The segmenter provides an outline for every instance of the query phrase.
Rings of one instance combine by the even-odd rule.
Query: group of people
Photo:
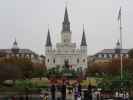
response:
[[[50,91],[51,89],[51,93],[52,99],[50,100],[66,100],[66,93],[67,95],[67,100],[103,100],[104,97],[101,92],[101,89],[96,89],[98,88],[93,87],[90,85],[88,85],[88,88],[83,89],[82,85],[80,83],[76,84],[77,85],[70,87],[72,88],[66,88],[66,84],[64,84],[60,86],[58,86],[58,91],[59,93],[57,97],[57,94],[55,99],[56,87],[57,86],[53,85],[51,86]],[[128,100],[129,96],[128,92],[120,93],[116,92],[116,93],[115,97],[117,98],[125,98],[123,99],[122,100]],[[70,94],[73,98],[68,99],[68,97]],[[68,90],[68,93],[65,92]],[[47,100],[46,98],[45,100]],[[122,99],[118,99],[120,100]]]
[[[92,100],[92,87],[90,85],[87,87],[89,88],[83,91],[82,88],[81,84],[77,83],[79,84],[77,84],[73,87],[71,88],[67,88],[66,85],[67,84],[65,84],[58,86],[59,85],[55,86],[54,84],[51,85],[50,90],[51,96],[51,100],[66,100],[66,93],[67,95],[66,91],[68,90],[68,94],[67,99],[69,96],[70,95],[74,97],[73,99],[71,98],[70,100]]]
[[[70,85],[69,83],[69,85],[65,83],[61,84],[63,85],[54,84],[50,84],[52,85],[47,89],[50,89],[46,92],[45,90],[44,93],[41,93],[40,98],[40,100],[50,100],[48,99],[53,100],[101,100],[96,98],[98,98],[98,93],[94,91],[94,87],[93,89],[91,85],[88,85],[88,88],[83,89],[82,85],[79,83],[78,83],[74,85]],[[27,97],[26,95],[24,100],[29,100],[30,100],[28,96]],[[16,100],[15,97],[11,97],[13,98],[10,100]],[[23,99],[20,95],[20,100],[23,100]]]
[[[115,98],[126,100],[129,100],[129,93],[126,91],[116,91],[115,94]]]
[[[57,100],[66,100],[66,86],[64,82],[63,85],[59,86],[57,86],[57,91],[61,93],[59,95],[58,93]],[[55,95],[56,91],[56,87],[53,83],[50,88],[51,98],[51,100],[56,100],[55,96],[56,94]]]

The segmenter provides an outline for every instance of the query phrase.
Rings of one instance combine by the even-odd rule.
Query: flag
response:
[[[118,15],[118,21],[122,20],[121,19],[121,7],[120,7]]]

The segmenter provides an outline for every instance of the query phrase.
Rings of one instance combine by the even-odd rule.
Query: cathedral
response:
[[[61,36],[61,42],[57,43],[56,42],[56,47],[54,50],[53,47],[51,40],[50,32],[49,28],[48,31],[46,39],[45,49],[46,61],[46,65],[48,69],[54,67],[59,66],[61,67],[67,62],[71,68],[75,69],[80,68],[84,69],[87,68],[87,45],[85,33],[84,29],[83,27],[83,31],[80,47],[80,48],[79,50],[76,46],[76,43],[73,43],[71,40],[72,33],[70,27],[70,23],[68,14],[67,7],[65,9],[64,20],[62,24],[62,29],[60,34]]]

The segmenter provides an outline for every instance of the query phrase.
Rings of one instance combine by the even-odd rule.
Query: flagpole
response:
[[[120,45],[121,43],[120,47],[121,45],[120,55],[120,59],[121,71],[121,81],[123,78],[123,61],[122,48],[123,48],[122,43],[123,43],[122,38],[122,18],[121,7],[120,10],[120,24],[119,22],[120,28],[119,26],[120,30]]]

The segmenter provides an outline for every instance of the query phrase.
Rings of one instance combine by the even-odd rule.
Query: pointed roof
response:
[[[116,45],[119,46],[120,46],[120,43],[118,39]]]
[[[62,28],[62,32],[70,32],[70,24],[68,15],[67,6],[65,9],[64,20],[62,24],[63,24]]]
[[[11,49],[13,53],[18,53],[19,51],[18,42],[17,44],[16,38],[13,43],[12,49]]]
[[[19,49],[18,44],[16,40],[16,38],[13,43],[12,49]]]
[[[84,26],[83,27],[83,33],[81,42],[81,46],[87,46],[85,33]]]
[[[67,8],[66,6],[65,11],[64,19],[63,23],[67,23],[66,24],[70,23],[69,20]]]
[[[46,45],[44,46],[52,46],[50,34],[49,28],[48,31],[46,42]]]
[[[121,45],[119,40],[117,40],[116,47],[116,49],[121,49]]]

